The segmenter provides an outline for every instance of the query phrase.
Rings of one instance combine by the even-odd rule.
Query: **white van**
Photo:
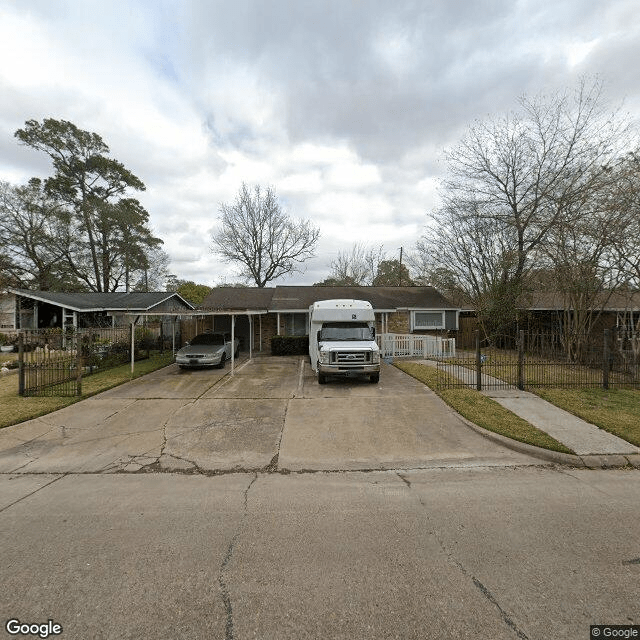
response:
[[[375,339],[375,315],[371,304],[367,301],[344,299],[335,299],[316,302],[309,307],[309,355],[312,368],[317,374],[319,384],[325,384],[329,375],[348,376],[367,376],[372,383],[378,383],[380,372],[380,351]]]

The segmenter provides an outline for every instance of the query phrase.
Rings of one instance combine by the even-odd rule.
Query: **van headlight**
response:
[[[321,350],[319,353],[319,362],[322,364],[329,364],[330,362],[330,352],[325,350]]]
[[[380,362],[380,352],[378,351],[373,351],[371,355],[371,360],[372,364],[379,364]]]

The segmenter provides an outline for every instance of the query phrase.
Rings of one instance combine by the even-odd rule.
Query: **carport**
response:
[[[168,311],[157,313],[136,313],[136,318],[131,322],[132,330],[132,341],[134,334],[134,328],[137,321],[141,316],[163,316],[172,318],[172,348],[174,355],[176,351],[175,338],[175,327],[177,318],[186,315],[197,320],[199,318],[212,318],[212,324],[215,331],[222,330],[215,327],[215,317],[229,317],[230,321],[230,329],[232,345],[235,340],[236,334],[236,317],[247,317],[249,329],[249,338],[248,342],[249,350],[249,359],[253,356],[254,345],[255,317],[258,316],[259,326],[259,344],[261,350],[262,342],[262,316],[268,313],[266,309],[226,309],[222,310],[216,309],[198,309],[185,314],[184,310],[178,311]],[[235,349],[231,349],[231,374],[234,375],[235,363]],[[132,359],[132,372],[134,365]]]

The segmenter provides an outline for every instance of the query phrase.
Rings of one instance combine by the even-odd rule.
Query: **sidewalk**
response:
[[[640,454],[640,449],[624,440],[597,427],[552,404],[532,393],[515,389],[486,388],[494,386],[504,385],[504,382],[482,373],[482,394],[496,401],[504,407],[551,436],[575,452],[578,456],[605,455],[627,455]],[[458,365],[441,365],[440,369],[469,384],[475,384],[476,372]],[[435,361],[421,361],[428,366],[438,366]]]

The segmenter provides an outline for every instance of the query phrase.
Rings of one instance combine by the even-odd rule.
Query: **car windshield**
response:
[[[193,338],[190,342],[191,345],[224,345],[224,338],[222,334],[199,334]]]
[[[372,331],[366,323],[324,323],[320,333],[320,340],[346,341],[372,340]]]

